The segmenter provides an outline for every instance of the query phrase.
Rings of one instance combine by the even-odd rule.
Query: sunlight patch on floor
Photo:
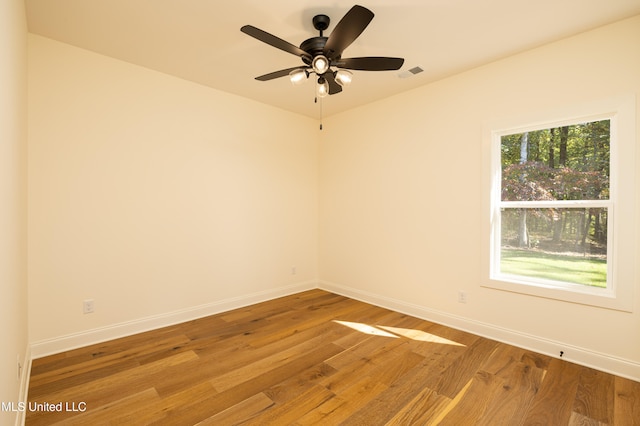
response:
[[[403,337],[418,341],[430,342],[434,343],[451,345],[456,346],[466,346],[464,345],[421,330],[387,326],[374,326],[362,323],[336,320],[332,321],[366,334],[378,336],[396,338]]]
[[[461,344],[421,330],[401,328],[397,327],[383,326],[377,326],[383,329],[401,336],[409,338],[413,340],[429,342],[458,346],[466,346]]]
[[[366,324],[354,322],[334,320],[334,322],[338,323],[345,326],[349,327],[357,331],[367,334],[380,336],[387,337],[398,338],[399,336],[390,333],[375,327]]]

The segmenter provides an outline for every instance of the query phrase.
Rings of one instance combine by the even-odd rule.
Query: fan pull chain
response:
[[[320,122],[319,129],[322,130],[323,130],[323,122],[322,124],[323,118],[323,111],[322,106],[323,108],[322,98],[320,98]],[[318,103],[318,98],[316,95],[314,103]]]

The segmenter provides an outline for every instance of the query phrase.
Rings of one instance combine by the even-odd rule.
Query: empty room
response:
[[[121,424],[129,425],[264,424],[640,425],[640,80],[640,0],[569,0],[562,2],[439,0],[364,3],[303,1],[2,0],[0,8],[0,307],[2,349],[0,357],[0,425]]]

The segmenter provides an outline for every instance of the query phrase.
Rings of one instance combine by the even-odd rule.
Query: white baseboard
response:
[[[49,355],[115,339],[204,317],[304,291],[317,288],[317,281],[308,281],[227,299],[168,313],[143,318],[48,339],[31,343],[31,358],[36,359]]]
[[[324,290],[429,321],[440,324],[539,353],[558,358],[560,351],[564,352],[562,359],[581,365],[630,379],[636,381],[640,381],[640,363],[627,360],[560,342],[477,321],[391,298],[325,281],[319,281],[318,287]]]
[[[27,344],[24,357],[21,363],[23,365],[20,378],[20,384],[18,400],[18,406],[26,407],[28,400],[28,392],[32,361],[31,346]],[[26,410],[18,410],[16,415],[15,426],[24,426],[26,418]]]

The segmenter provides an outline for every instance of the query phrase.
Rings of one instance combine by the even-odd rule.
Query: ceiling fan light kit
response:
[[[353,73],[347,70],[346,70],[341,69],[336,72],[335,77],[335,81],[343,87],[350,85],[352,81]]]
[[[316,89],[316,95],[318,98],[322,98],[326,97],[329,93],[330,89],[329,85],[327,81],[324,77],[320,76],[318,79]]]
[[[315,29],[319,31],[319,36],[310,38],[302,42],[299,47],[264,31],[250,25],[242,26],[241,31],[265,43],[284,51],[300,57],[304,65],[272,72],[255,78],[260,81],[267,81],[285,76],[289,76],[291,82],[295,85],[302,84],[313,71],[318,77],[316,87],[316,96],[320,98],[339,93],[352,82],[353,74],[347,69],[367,71],[384,71],[400,69],[404,62],[404,58],[377,57],[342,58],[343,51],[354,42],[369,24],[374,16],[373,12],[362,6],[354,5],[344,16],[335,27],[329,37],[324,37],[323,32],[329,27],[330,19],[327,15],[315,15],[312,21]]]
[[[309,74],[309,72],[304,69],[297,68],[299,69],[295,69],[289,73],[291,83],[295,85],[301,85],[308,78]]]
[[[318,75],[323,75],[328,71],[329,67],[329,60],[323,55],[319,55],[315,56],[311,64],[314,72]]]

